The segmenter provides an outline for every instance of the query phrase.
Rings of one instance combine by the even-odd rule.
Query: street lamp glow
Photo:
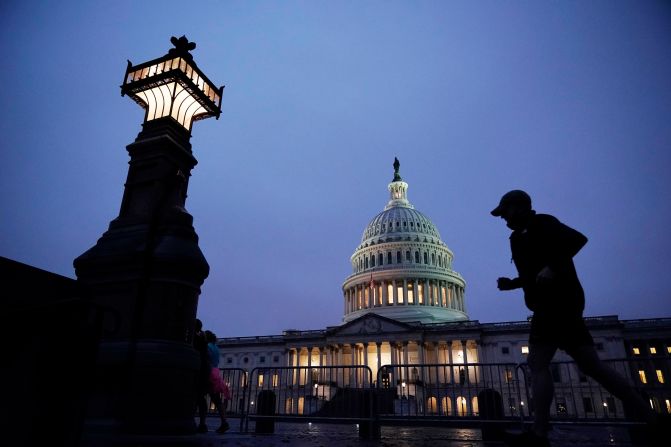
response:
[[[167,117],[171,117],[186,129],[190,131],[193,121],[215,116],[218,120],[221,110],[221,97],[224,86],[217,88],[202,72],[196,65],[189,51],[195,49],[196,45],[183,36],[178,39],[172,36],[171,42],[176,46],[164,56],[135,66],[129,61],[121,88],[122,96],[127,95],[146,110],[145,122]]]

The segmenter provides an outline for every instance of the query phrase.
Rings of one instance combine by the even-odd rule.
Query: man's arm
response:
[[[497,279],[497,286],[499,290],[504,291],[509,290],[513,290],[521,287],[521,281],[519,277],[513,279],[505,277],[501,277]]]

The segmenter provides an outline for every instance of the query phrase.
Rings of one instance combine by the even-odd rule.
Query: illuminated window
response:
[[[393,303],[393,285],[390,283],[388,283],[387,286],[387,304],[392,305]]]
[[[642,383],[646,384],[647,382],[646,375],[644,370],[639,370],[638,373],[639,373],[639,377]]]
[[[279,382],[279,375],[278,373],[274,373],[272,377],[272,385],[275,389],[278,386]]]
[[[263,387],[264,379],[264,378],[263,374],[259,374],[258,379],[258,387]]]
[[[508,383],[512,382],[513,380],[513,371],[509,369],[506,369],[505,372],[505,382]]]
[[[423,304],[424,302],[424,287],[422,283],[419,283],[418,286],[418,302],[419,304]]]
[[[667,353],[671,354],[671,346],[667,346]]]
[[[397,293],[398,303],[402,303],[404,302],[404,298],[403,287],[402,282],[401,284],[397,286]]]
[[[430,414],[436,414],[438,413],[438,409],[437,400],[435,397],[429,397],[427,401],[427,412]]]
[[[457,412],[458,416],[466,416],[467,414],[467,401],[465,397],[459,396],[456,400]]]
[[[442,415],[452,415],[452,402],[450,397],[444,397],[441,400]]]
[[[657,347],[650,347],[649,349],[651,354],[655,354],[657,353],[656,348]]]
[[[635,355],[639,355],[640,353],[640,349],[638,347],[634,347],[633,350],[633,354]]]
[[[671,401],[668,399],[665,400],[666,408],[667,413],[671,414]]]
[[[472,410],[472,415],[478,415],[479,413],[479,405],[477,396],[473,396],[471,400]]]
[[[447,297],[446,288],[445,286],[441,286],[441,287],[442,305],[443,307],[447,307]]]
[[[663,373],[661,370],[657,369],[656,372],[657,379],[659,383],[665,383],[664,380]]]
[[[414,304],[414,285],[412,281],[408,283],[408,292],[407,290],[408,298],[408,303],[410,304]]]
[[[521,347],[521,353],[523,354],[527,354],[529,353],[529,349],[527,345]]]

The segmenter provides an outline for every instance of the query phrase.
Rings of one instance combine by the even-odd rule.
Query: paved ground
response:
[[[83,446],[101,447],[112,446],[138,447],[143,446],[245,447],[422,447],[497,447],[505,445],[497,442],[482,442],[480,430],[427,427],[383,427],[381,440],[369,441],[359,439],[357,426],[351,425],[293,423],[277,423],[275,433],[271,435],[259,435],[241,432],[237,419],[231,419],[231,429],[226,434],[220,435],[213,432],[185,437],[176,436],[162,437],[117,439],[113,442],[94,437],[84,438]],[[555,427],[550,437],[553,447],[632,446],[627,430],[620,427],[600,427]],[[213,431],[218,426],[217,419],[210,419],[208,424]]]

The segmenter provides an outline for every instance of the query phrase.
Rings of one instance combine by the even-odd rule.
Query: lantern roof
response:
[[[196,48],[195,42],[189,42],[185,36],[178,38],[172,36],[171,41],[174,47],[163,56],[134,66],[129,60],[121,89],[122,96],[127,95],[147,111],[145,121],[171,116],[189,131],[193,121],[213,117],[218,118],[221,112],[221,100],[224,86],[218,87],[198,68],[190,51]]]

